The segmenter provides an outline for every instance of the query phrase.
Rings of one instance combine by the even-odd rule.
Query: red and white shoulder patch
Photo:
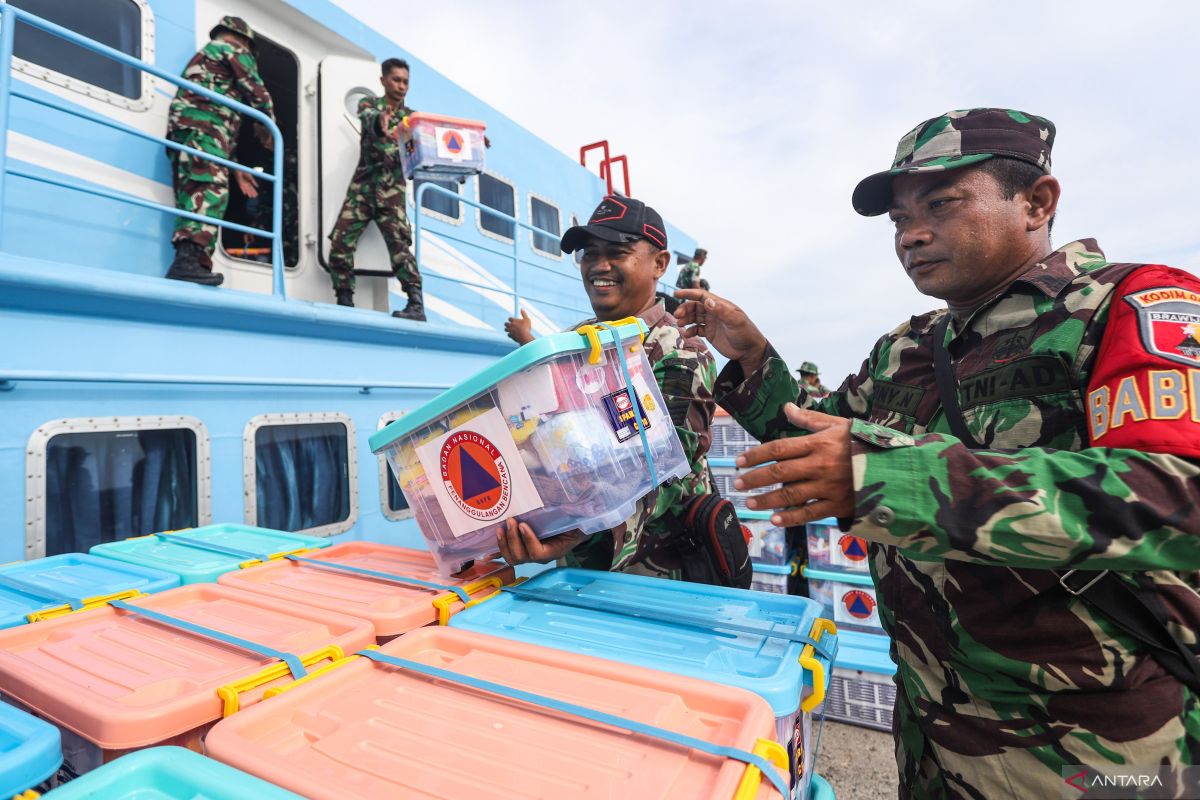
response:
[[[1094,446],[1128,448],[1200,458],[1200,278],[1183,271],[1159,265],[1148,265],[1128,275],[1115,290],[1105,334],[1093,368],[1087,397],[1090,439]]]

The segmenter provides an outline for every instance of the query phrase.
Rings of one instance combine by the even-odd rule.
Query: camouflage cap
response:
[[[810,361],[804,361],[796,371],[801,374],[808,374],[819,375],[819,370],[816,364]]]
[[[1033,164],[1049,174],[1051,163],[1050,155],[1055,135],[1055,125],[1045,118],[1011,109],[977,108],[953,111],[921,123],[900,140],[891,169],[864,178],[854,190],[852,201],[856,211],[865,216],[875,216],[886,212],[892,200],[892,183],[894,176],[907,173],[947,170],[975,164],[993,157],[1015,158]]]
[[[215,38],[220,31],[225,30],[242,36],[249,40],[252,47],[255,43],[255,35],[252,29],[245,20],[239,17],[226,15],[210,30],[210,39]]]
[[[703,256],[707,257],[707,250],[703,248],[696,248],[694,252],[693,258],[699,258]]]

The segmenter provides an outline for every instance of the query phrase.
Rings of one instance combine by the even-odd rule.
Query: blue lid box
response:
[[[537,339],[370,436],[371,449],[387,457],[440,569],[447,575],[496,551],[495,533],[506,518],[518,517],[543,538],[574,529],[592,533],[614,527],[633,515],[637,502],[657,486],[690,473],[690,466],[664,403],[642,343],[646,329],[642,321],[632,318]]]
[[[0,797],[10,798],[38,785],[53,775],[62,763],[61,738],[59,729],[53,725],[7,704],[0,703]]]
[[[173,588],[181,584],[178,575],[138,565],[121,563],[87,554],[63,554],[0,566],[0,629],[7,628],[101,605],[113,599],[123,599]]]
[[[836,627],[819,616],[820,605],[808,598],[735,589],[626,574],[562,568],[544,572],[519,587],[507,587],[496,596],[452,617],[450,626],[725,684],[753,691],[768,701],[776,717],[778,741],[788,746],[796,795],[804,798],[815,755],[811,747],[811,711],[824,700],[837,647]]]

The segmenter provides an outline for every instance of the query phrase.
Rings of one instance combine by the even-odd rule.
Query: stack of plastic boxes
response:
[[[739,472],[734,463],[738,455],[759,443],[724,411],[718,410],[711,427],[712,439],[708,454],[715,488],[722,496],[732,502],[743,525],[752,535],[749,546],[753,567],[752,590],[787,594],[789,577],[797,571],[797,565],[784,530],[769,523],[771,512],[750,510],[746,506],[746,500],[751,496],[771,491],[773,486],[741,491],[734,488],[733,482]]]
[[[895,667],[888,654],[889,640],[881,627],[874,585],[869,570],[868,545],[864,539],[841,531],[833,518],[812,522],[807,527],[808,559],[802,573],[808,584],[810,597],[824,605],[824,615],[835,621],[841,634],[841,650],[824,709],[828,718],[886,730],[890,729],[895,693],[892,677]]]

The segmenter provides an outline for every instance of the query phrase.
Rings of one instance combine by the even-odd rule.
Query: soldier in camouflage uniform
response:
[[[707,252],[704,248],[697,248],[691,261],[679,269],[676,286],[680,288],[698,288],[709,289],[708,282],[700,279],[700,271],[706,260]]]
[[[211,41],[192,57],[182,74],[183,78],[256,109],[273,118],[272,100],[259,74],[254,48],[254,33],[248,24],[239,17],[225,16],[210,32]],[[229,160],[237,140],[242,115],[229,107],[200,96],[180,87],[170,106],[166,137],[172,141]],[[229,201],[229,169],[189,153],[167,148],[172,164],[177,209],[223,220]],[[211,257],[216,245],[217,227],[179,217],[176,221],[172,240],[177,254],[167,273],[168,278],[216,286],[223,282],[223,275],[213,273]],[[251,195],[256,189],[256,180],[246,173],[236,171],[236,179],[244,192]],[[270,150],[274,141],[264,126],[255,122],[260,141]]]
[[[805,389],[816,399],[822,399],[828,395],[831,391],[820,381],[819,374],[819,369],[815,363],[810,361],[804,361],[796,371],[800,376],[800,382]]]
[[[688,499],[713,492],[706,456],[711,440],[710,430],[714,407],[712,388],[716,373],[713,357],[699,337],[685,337],[655,293],[657,282],[670,264],[664,224],[657,212],[635,199],[607,197],[600,203],[586,226],[575,226],[564,233],[560,246],[565,254],[584,249],[580,270],[596,317],[579,325],[638,316],[647,324],[646,353],[692,470],[686,477],[663,486],[643,498],[632,517],[614,529],[587,537],[574,532],[539,541],[528,525],[510,520],[498,543],[508,563],[543,562],[561,558],[567,565],[676,578],[681,577],[679,557],[666,542],[669,533],[664,517],[679,513]],[[526,316],[510,319],[506,329],[519,344],[532,340]]]
[[[408,302],[404,310],[393,312],[393,316],[421,321],[425,320],[420,272],[410,250],[412,236],[406,213],[406,184],[402,169],[402,156],[399,143],[399,129],[402,122],[413,111],[404,104],[409,85],[409,66],[404,60],[392,58],[383,62],[381,80],[384,91],[383,97],[362,99],[357,107],[361,126],[360,157],[335,226],[330,234],[331,248],[327,267],[339,305],[353,306],[353,294],[355,286],[354,255],[360,237],[371,219],[376,222],[388,248],[393,272],[407,294]]]
[[[1164,266],[1109,263],[1093,240],[1076,241],[1052,251],[1048,238],[1060,188],[1049,172],[1054,125],[1040,117],[997,108],[950,112],[921,124],[902,139],[891,169],[865,179],[854,192],[854,207],[863,215],[891,214],[898,256],[919,290],[948,302],[948,307],[914,317],[880,338],[860,370],[824,401],[814,400],[745,315],[729,302],[694,290],[676,315],[733,360],[718,378],[716,397],[751,433],[768,443],[746,454],[743,466],[777,462],[741,477],[742,489],[782,482],[782,488],[749,501],[756,508],[777,508],[775,524],[796,524],[835,515],[845,529],[869,540],[881,616],[898,667],[894,730],[903,798],[1053,798],[1082,770],[1164,770],[1162,796],[1197,796],[1195,784],[1183,785],[1182,767],[1200,763],[1200,705],[1185,672],[1116,623],[1090,593],[1105,585],[1138,599],[1189,653],[1198,650],[1200,599],[1179,572],[1200,568],[1200,353],[1185,346],[1187,331],[1200,332],[1200,279]]]

